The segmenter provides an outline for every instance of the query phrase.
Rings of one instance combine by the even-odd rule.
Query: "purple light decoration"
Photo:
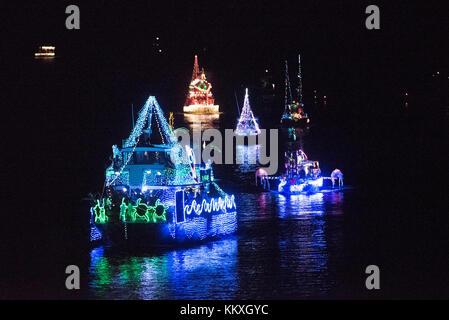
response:
[[[249,103],[248,92],[248,88],[246,91],[244,101],[244,105],[235,131],[236,135],[258,135],[261,131],[252,111]]]

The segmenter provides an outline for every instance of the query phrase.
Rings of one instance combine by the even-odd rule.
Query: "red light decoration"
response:
[[[211,90],[212,86],[206,79],[204,68],[201,72],[199,71],[198,58],[195,54],[194,64],[191,82],[190,83],[186,101],[184,108],[184,112],[189,113],[197,113],[201,114],[206,113],[218,113],[219,109],[219,105],[214,105],[214,98]]]

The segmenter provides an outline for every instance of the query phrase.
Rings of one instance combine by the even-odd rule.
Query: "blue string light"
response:
[[[222,214],[212,216],[210,228],[209,233],[210,236],[215,237],[215,236],[231,234],[235,232],[237,228],[237,216],[236,211],[232,213]]]
[[[171,131],[168,123],[163,114],[163,112],[154,96],[150,96],[147,100],[145,104],[139,113],[138,119],[135,126],[132,131],[129,137],[125,142],[123,147],[134,147],[137,143],[137,139],[142,133],[147,123],[149,129],[151,125],[152,114],[154,111],[158,119],[156,119],[164,144],[167,140],[167,144],[172,145],[175,140],[174,136]]]
[[[209,236],[210,237],[214,237],[232,234],[237,230],[237,215],[236,211],[231,213],[212,215],[208,228],[208,219],[200,216],[195,216],[181,223],[173,223],[166,224],[170,235],[173,239],[184,240],[182,239],[195,240],[202,240]]]
[[[232,194],[231,197],[225,196],[225,198],[212,198],[208,201],[205,199],[202,200],[200,205],[196,200],[192,201],[190,205],[184,205],[184,212],[190,215],[194,211],[197,215],[201,215],[203,210],[209,213],[213,211],[217,212],[228,213],[228,209],[233,210],[231,209],[236,209],[235,198]]]

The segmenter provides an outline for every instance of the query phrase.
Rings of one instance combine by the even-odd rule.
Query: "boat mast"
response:
[[[290,84],[288,69],[288,63],[286,59],[285,62],[285,109],[286,111],[288,107],[289,109],[289,104],[293,103],[292,102],[292,96]]]
[[[191,82],[197,78],[198,78],[199,74],[199,68],[197,55],[195,55],[194,61],[194,65],[193,69]]]
[[[195,79],[197,79],[199,75],[199,70],[198,59],[197,55],[195,55],[194,60],[194,64],[193,68],[191,81],[189,84],[189,89],[191,84]],[[188,105],[189,99],[189,91],[188,89],[186,96],[186,100],[185,105]]]
[[[298,87],[297,89],[298,101],[301,107],[302,105],[303,107],[303,94],[302,81],[301,62],[300,54],[298,54]]]
[[[240,117],[240,111],[238,101],[235,90],[234,88],[234,94],[236,102],[236,105],[238,109],[238,114]]]
[[[134,117],[133,104],[132,105],[132,126],[133,130],[135,126],[134,120]]]

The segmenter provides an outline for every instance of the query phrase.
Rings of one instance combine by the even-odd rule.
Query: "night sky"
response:
[[[365,28],[365,9],[370,1],[294,1],[290,2],[264,1],[251,2],[231,1],[218,5],[211,2],[171,2],[141,1],[131,4],[113,1],[80,2],[81,30],[65,30],[65,8],[69,1],[56,2],[32,2],[19,10],[13,1],[2,10],[5,17],[2,22],[8,37],[6,56],[27,57],[40,45],[47,42],[56,45],[58,54],[80,64],[79,70],[72,70],[70,74],[85,78],[108,76],[119,85],[145,86],[166,91],[170,88],[170,93],[158,93],[175,105],[182,103],[185,94],[184,85],[189,78],[194,52],[199,55],[201,65],[206,67],[210,79],[214,84],[217,97],[225,98],[232,87],[253,84],[267,67],[282,82],[282,61],[286,58],[294,59],[299,51],[303,56],[303,72],[307,89],[316,88],[335,99],[353,99],[396,94],[397,91],[419,89],[426,76],[437,70],[448,70],[448,18],[442,2],[378,2],[381,12],[381,30],[370,31]],[[161,55],[154,47],[156,37],[160,38]],[[93,59],[96,64],[89,64],[89,71],[81,68]]]

